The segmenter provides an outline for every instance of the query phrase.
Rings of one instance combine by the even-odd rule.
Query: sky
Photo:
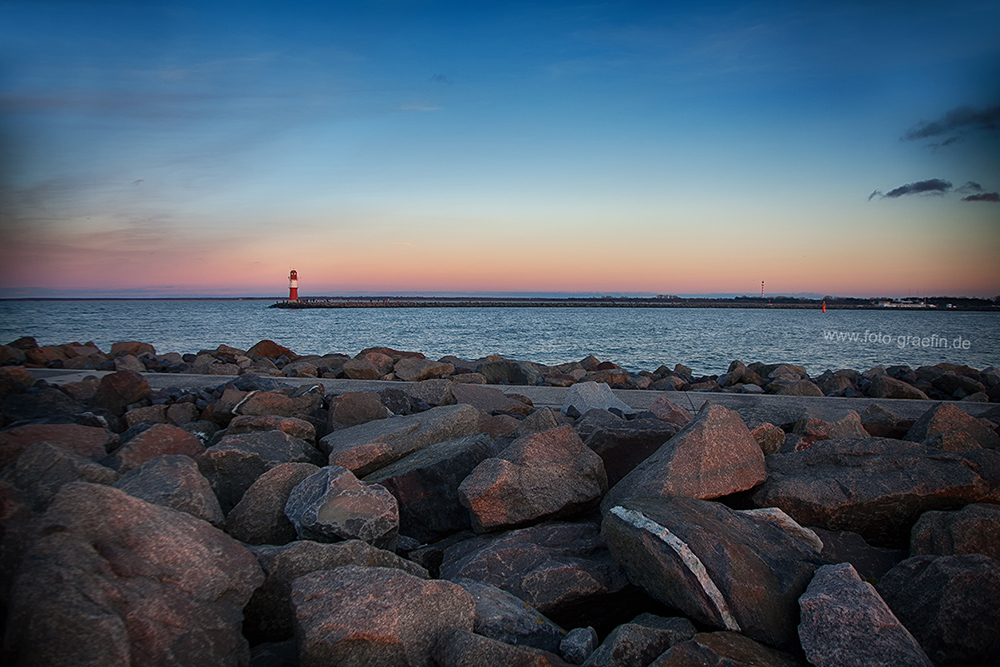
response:
[[[109,296],[279,296],[287,293],[289,269],[298,270],[300,296],[368,294],[760,294],[801,294],[855,296],[1000,296],[1000,2],[944,2],[427,2],[383,0],[363,2],[0,1],[0,297]]]

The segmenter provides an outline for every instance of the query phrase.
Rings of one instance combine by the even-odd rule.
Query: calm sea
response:
[[[105,351],[116,341],[135,340],[152,343],[158,352],[195,352],[225,344],[244,349],[262,339],[271,339],[301,354],[345,353],[352,356],[365,347],[384,346],[421,352],[432,359],[451,354],[470,360],[492,354],[549,364],[578,360],[590,354],[637,372],[682,362],[698,374],[725,373],[731,360],[800,363],[814,376],[826,369],[850,368],[865,370],[877,364],[929,365],[944,361],[980,368],[1000,365],[1000,313],[931,311],[775,310],[725,309],[509,308],[316,309],[312,310],[268,309],[269,301],[68,301],[64,302],[0,302],[0,342],[6,343],[22,336],[34,336],[41,345],[92,341]]]

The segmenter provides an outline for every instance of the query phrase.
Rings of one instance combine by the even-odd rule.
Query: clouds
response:
[[[902,140],[914,140],[931,138],[957,132],[980,130],[992,131],[1000,127],[1000,105],[981,109],[966,106],[958,107],[947,112],[941,119],[930,122],[922,121],[907,131],[903,136]],[[944,146],[960,141],[960,137],[953,136],[936,145]]]
[[[877,197],[884,199],[888,198],[893,199],[910,195],[932,195],[941,196],[953,191],[960,194],[971,193],[964,197],[961,201],[976,202],[1000,202],[1000,194],[993,192],[984,192],[980,184],[970,180],[958,188],[954,188],[951,182],[941,179],[929,179],[899,186],[885,193],[878,190],[873,191],[868,197],[868,202]]]

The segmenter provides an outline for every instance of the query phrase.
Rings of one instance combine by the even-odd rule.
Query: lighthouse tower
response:
[[[290,271],[289,278],[289,301],[298,301],[298,292],[297,273],[294,269]]]

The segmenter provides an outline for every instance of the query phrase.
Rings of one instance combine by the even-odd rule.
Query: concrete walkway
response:
[[[829,408],[852,409],[860,414],[872,404],[878,403],[906,419],[916,419],[940,401],[892,399],[812,397],[718,393],[712,392],[678,391],[664,392],[645,390],[613,390],[616,397],[637,410],[647,409],[660,395],[668,395],[672,401],[696,413],[707,401],[735,410],[765,409],[777,419],[793,422],[805,408],[825,409]],[[372,381],[358,380],[272,377],[291,386],[318,383],[324,385],[327,394],[338,394],[360,391],[378,391],[388,388],[404,388],[415,383],[395,381]],[[175,374],[166,373],[144,373],[152,388],[169,388],[192,389],[218,386],[232,380],[237,376]],[[527,396],[535,406],[561,407],[569,388],[513,385],[493,385],[504,392]],[[110,371],[81,371],[54,369],[29,369],[36,377],[58,385],[106,375]],[[1000,410],[1000,405],[991,403],[953,402],[956,406],[972,416],[984,416],[991,411]]]

